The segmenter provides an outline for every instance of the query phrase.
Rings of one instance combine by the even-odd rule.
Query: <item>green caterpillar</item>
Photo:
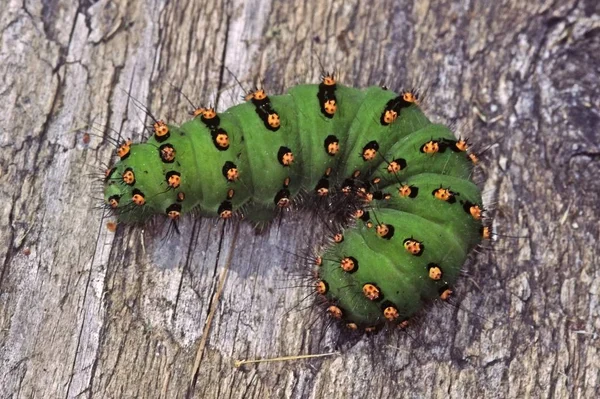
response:
[[[106,173],[104,196],[107,206],[116,212],[121,222],[141,222],[156,214],[165,214],[173,221],[193,211],[203,216],[230,218],[237,212],[255,223],[271,220],[281,208],[287,207],[299,193],[310,193],[315,198],[329,198],[341,207],[349,197],[360,205],[353,211],[357,224],[334,236],[335,243],[316,259],[317,269],[316,290],[331,317],[344,320],[349,328],[370,331],[387,323],[403,326],[428,301],[447,298],[469,253],[490,232],[482,223],[481,191],[471,180],[473,165],[478,159],[467,148],[466,140],[456,138],[447,127],[429,122],[419,107],[416,95],[410,90],[399,95],[380,87],[370,87],[363,90],[339,85],[332,75],[326,74],[319,85],[297,85],[283,95],[268,97],[263,90],[251,91],[245,102],[217,115],[213,108],[198,108],[191,119],[179,127],[155,121],[153,136],[143,143],[133,144],[129,140],[117,149],[120,160]]]

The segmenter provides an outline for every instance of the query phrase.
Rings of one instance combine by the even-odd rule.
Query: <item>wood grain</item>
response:
[[[55,0],[26,2],[7,0],[0,14],[0,130],[0,259],[0,386],[2,397],[212,398],[447,397],[455,398],[600,397],[599,311],[600,295],[599,247],[600,143],[600,10],[596,0],[514,1],[340,1],[89,1]],[[338,71],[344,83],[359,86],[384,83],[394,90],[415,85],[426,90],[426,110],[434,120],[452,124],[482,151],[481,173],[494,222],[494,249],[483,249],[467,267],[453,304],[432,306],[406,333],[391,331],[358,339],[325,322],[305,298],[307,267],[300,258],[323,241],[324,225],[308,213],[290,214],[260,236],[249,225],[227,226],[213,220],[184,220],[181,235],[167,238],[159,225],[145,229],[122,226],[112,234],[97,207],[102,194],[98,178],[111,156],[115,137],[142,139],[147,122],[140,105],[171,121],[183,122],[190,107],[176,87],[197,103],[215,103],[220,110],[240,101],[241,90],[226,67],[247,87],[259,83],[275,94],[296,83],[317,81],[321,66]],[[319,359],[253,364],[233,368],[234,360],[333,352],[337,354]],[[205,329],[211,307],[215,316]],[[92,134],[86,145],[83,132]]]

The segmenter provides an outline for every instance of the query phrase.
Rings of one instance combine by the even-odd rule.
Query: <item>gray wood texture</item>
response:
[[[4,398],[282,398],[431,398],[600,398],[599,310],[600,296],[599,246],[600,146],[600,18],[597,0],[511,1],[306,0],[302,1],[140,1],[6,0],[0,12],[0,132],[0,396]],[[215,103],[220,110],[240,101],[241,90],[225,66],[249,88],[256,80],[274,94],[298,83],[318,81],[319,60],[326,69],[337,69],[343,83],[359,86],[385,83],[394,90],[415,85],[426,90],[426,111],[435,121],[450,122],[481,151],[481,173],[491,213],[495,215],[493,249],[484,249],[468,264],[452,304],[435,304],[405,332],[389,331],[357,339],[326,323],[305,298],[308,267],[293,254],[304,255],[323,241],[324,226],[308,212],[291,214],[259,236],[246,223],[233,228],[215,220],[184,220],[181,235],[165,239],[165,230],[151,225],[145,229],[122,226],[113,234],[97,207],[101,196],[100,175],[115,149],[109,142],[118,136],[141,140],[147,119],[128,94],[156,115],[173,122],[185,121],[190,106],[173,86],[182,89],[195,103]],[[235,360],[334,352],[325,358],[232,366]]]

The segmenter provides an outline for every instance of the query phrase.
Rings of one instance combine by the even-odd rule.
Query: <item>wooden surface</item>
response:
[[[140,397],[251,398],[439,397],[446,398],[600,397],[599,313],[600,293],[599,251],[600,139],[600,10],[596,0],[515,1],[371,1],[121,1],[77,2],[72,0],[6,1],[0,13],[1,138],[0,165],[0,388],[2,398]],[[161,117],[177,123],[185,120],[189,105],[171,85],[181,88],[195,103],[216,103],[221,110],[238,101],[241,91],[226,66],[248,87],[255,80],[275,94],[294,84],[318,80],[320,61],[328,69],[336,68],[344,83],[359,86],[384,83],[395,89],[416,85],[425,89],[428,114],[436,121],[451,122],[480,149],[486,197],[495,217],[493,250],[483,250],[467,267],[453,305],[435,305],[405,333],[392,331],[361,338],[349,337],[335,326],[327,326],[307,301],[302,279],[308,268],[294,254],[304,255],[322,241],[322,228],[307,214],[290,215],[262,236],[243,223],[234,241],[235,228],[212,220],[184,220],[182,234],[165,240],[160,227],[145,230],[123,227],[111,234],[97,206],[102,193],[97,178],[114,152],[109,139],[120,136],[140,140],[145,117],[127,93]],[[333,357],[232,367],[235,360],[333,352]],[[226,264],[230,266],[220,298],[215,297]],[[211,306],[216,310],[210,328],[203,332]],[[93,133],[89,144],[84,144],[83,132]]]

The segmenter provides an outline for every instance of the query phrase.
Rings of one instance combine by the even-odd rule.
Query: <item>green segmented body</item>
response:
[[[333,317],[345,319],[351,328],[373,328],[389,321],[399,325],[422,308],[423,303],[447,295],[468,255],[481,239],[481,191],[471,180],[472,167],[464,141],[458,141],[447,127],[430,122],[412,99],[378,87],[362,90],[328,82],[326,77],[321,85],[301,85],[291,88],[286,95],[267,97],[261,90],[251,94],[251,100],[217,115],[205,112],[180,126],[168,125],[168,134],[157,133],[144,143],[133,144],[120,154],[121,159],[108,173],[105,186],[105,199],[124,222],[142,221],[155,214],[166,214],[173,219],[193,210],[204,216],[228,216],[241,209],[248,220],[268,221],[302,191],[324,196],[340,191],[372,201],[358,215],[356,226],[345,230],[341,240],[324,251],[318,272],[317,290],[326,301]]]

